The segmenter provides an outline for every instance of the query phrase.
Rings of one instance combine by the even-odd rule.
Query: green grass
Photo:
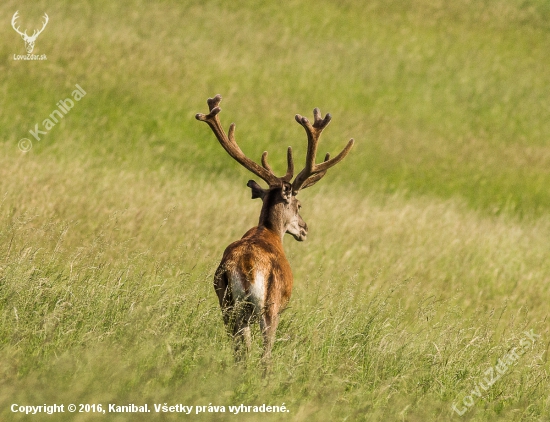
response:
[[[154,6],[137,2],[3,2],[0,13],[0,161],[0,419],[25,419],[9,411],[11,404],[78,403],[221,405],[286,404],[290,413],[263,416],[270,420],[400,420],[417,421],[462,419],[451,410],[530,329],[542,337],[462,418],[466,420],[549,421],[548,388],[550,248],[550,119],[549,7],[545,1],[440,2],[416,1],[328,2],[160,2]],[[335,153],[353,136],[357,143],[350,155],[319,184],[300,194],[311,235],[304,244],[284,239],[296,280],[292,300],[279,325],[270,376],[262,378],[259,332],[255,331],[255,348],[248,365],[235,365],[212,286],[213,273],[225,247],[257,222],[260,205],[244,186],[250,176],[227,156],[204,124],[195,121],[194,113],[207,111],[206,97],[222,93],[222,124],[237,123],[236,137],[246,154],[258,160],[266,148],[277,171],[283,173],[286,146],[292,145],[299,163],[305,154],[306,136],[292,117],[297,113],[310,117],[314,106],[334,116],[319,151]],[[16,143],[71,93],[77,83],[88,93],[28,154],[19,151]],[[51,22],[37,40],[35,53],[49,56],[46,62],[13,61],[13,54],[23,54],[23,42],[7,23],[18,9],[21,27],[37,25],[45,11]],[[131,415],[66,415],[65,420],[137,420]],[[227,413],[187,417],[202,420],[258,420],[257,415],[233,416]],[[171,421],[183,415],[163,415]]]

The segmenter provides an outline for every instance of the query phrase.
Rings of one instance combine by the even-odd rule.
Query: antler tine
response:
[[[313,125],[304,117],[298,114],[295,118],[297,122],[301,124],[306,131],[308,139],[308,146],[305,167],[297,176],[292,185],[294,193],[311,186],[321,179],[325,175],[328,170],[342,160],[349,152],[354,143],[352,138],[343,150],[335,157],[330,160],[330,154],[326,154],[324,162],[319,164],[315,164],[317,149],[320,136],[325,127],[331,122],[331,115],[327,113],[324,119],[321,118],[321,114],[319,109],[315,107],[314,112],[314,121]]]
[[[267,160],[268,152],[266,151],[264,151],[261,158],[261,162],[263,167],[267,170],[273,173],[273,171],[271,167],[268,163]]]
[[[327,170],[324,170],[311,176],[305,180],[300,189],[304,189],[311,186],[321,179],[326,174]],[[330,155],[328,152],[325,157],[324,162],[326,162],[330,159]]]
[[[46,12],[44,16],[45,19],[43,25],[43,27],[39,30],[34,30],[33,35],[32,37],[36,37],[44,30],[46,26],[49,21],[49,18]]]
[[[285,176],[278,178],[285,182],[290,182],[294,174],[294,165],[292,152],[292,148],[289,146],[287,150],[287,171]],[[271,168],[271,167],[267,161],[268,153],[266,150],[262,155],[262,165],[264,168],[272,173],[274,173]]]
[[[22,36],[25,35],[26,37],[26,30],[23,34],[19,29],[19,27],[18,25],[16,29],[16,21],[19,16],[18,13],[18,11],[16,11],[12,18],[12,26],[15,31]]]
[[[267,163],[267,152],[263,152],[262,163],[265,169],[247,157],[245,155],[237,144],[234,137],[235,125],[233,122],[230,126],[228,135],[225,134],[218,116],[221,110],[219,104],[223,98],[219,94],[212,98],[208,98],[207,103],[211,112],[207,115],[199,113],[195,116],[197,120],[206,122],[210,127],[216,136],[219,142],[229,155],[247,169],[265,181],[270,186],[277,186],[281,184],[281,179],[277,178]]]
[[[291,146],[289,146],[287,150],[287,170],[286,175],[281,179],[286,182],[290,182],[292,179],[294,175],[294,168],[293,155]]]

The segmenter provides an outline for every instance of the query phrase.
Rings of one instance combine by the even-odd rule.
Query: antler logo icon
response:
[[[16,25],[16,21],[19,16],[17,10],[12,19],[12,26],[17,33],[20,34],[25,43],[25,47],[28,53],[32,53],[34,48],[35,42],[38,36],[45,28],[49,20],[48,16],[45,12],[44,17],[44,22],[42,28],[39,30],[34,30],[32,36],[27,36],[26,30],[22,33]]]

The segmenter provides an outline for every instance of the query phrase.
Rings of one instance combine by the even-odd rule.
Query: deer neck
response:
[[[282,243],[284,235],[286,231],[286,224],[284,220],[284,215],[283,210],[284,204],[280,202],[275,204],[270,203],[270,198],[266,198],[261,211],[258,227],[264,227],[274,233],[279,237]]]

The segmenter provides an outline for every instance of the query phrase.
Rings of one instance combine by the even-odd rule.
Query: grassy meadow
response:
[[[436,1],[421,0],[317,1],[157,1],[90,2],[7,0],[0,3],[0,410],[0,420],[133,421],[137,420],[288,421],[550,421],[549,307],[550,294],[550,5],[546,0]],[[225,153],[205,123],[195,121],[194,114],[207,112],[206,98],[223,95],[221,120],[226,128],[235,121],[237,141],[248,156],[257,160],[266,149],[276,173],[284,173],[286,147],[292,144],[298,168],[306,152],[306,135],[293,118],[297,112],[311,119],[314,106],[334,117],[320,142],[319,154],[338,152],[352,136],[357,141],[352,152],[317,185],[300,193],[302,215],[310,228],[307,242],[297,243],[288,235],[284,243],[296,281],[290,307],[282,314],[269,375],[262,377],[260,332],[254,331],[254,350],[246,365],[235,365],[211,281],[225,247],[256,224],[260,208],[245,185],[251,176]],[[26,416],[9,410],[14,405],[70,404],[149,404],[226,406],[226,413],[67,413]],[[529,331],[539,335],[500,379],[478,396],[472,394],[490,368],[520,345]],[[9,22],[17,9],[22,30],[40,27],[44,12],[51,20],[36,42],[34,54],[47,54],[47,61],[13,60],[26,49]],[[74,91],[77,83],[87,94],[38,142],[29,133]],[[231,415],[228,405],[285,405],[289,413]],[[17,148],[20,138],[29,138],[34,146],[26,153]]]

